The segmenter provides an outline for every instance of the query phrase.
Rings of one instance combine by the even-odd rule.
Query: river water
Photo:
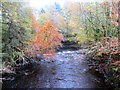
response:
[[[100,88],[104,86],[104,84],[101,84],[102,79],[89,71],[88,60],[86,55],[84,55],[84,51],[86,50],[70,51],[66,51],[68,50],[64,51],[58,52],[56,57],[52,59],[48,60],[42,60],[41,59],[40,64],[37,65],[35,69],[37,70],[34,73],[30,74],[26,74],[17,79],[14,80],[10,82],[5,85],[5,88],[24,88],[28,89],[33,88],[96,88],[100,87]]]

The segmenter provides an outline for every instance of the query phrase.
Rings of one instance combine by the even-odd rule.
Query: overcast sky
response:
[[[54,4],[54,2],[58,2],[61,6],[64,5],[65,2],[73,1],[78,2],[99,2],[103,0],[36,0],[36,3],[35,0],[30,0],[29,3],[30,1],[30,6],[34,7],[35,8],[40,9],[41,7],[45,7],[47,5]]]

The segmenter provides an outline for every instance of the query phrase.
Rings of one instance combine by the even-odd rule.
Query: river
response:
[[[36,66],[38,68],[34,68],[37,70],[34,73],[30,74],[23,75],[23,76],[10,82],[3,86],[6,88],[24,88],[28,89],[33,88],[99,88],[104,87],[104,84],[102,83],[102,79],[95,74],[90,72],[89,69],[87,56],[83,53],[85,51],[83,50],[79,50],[75,51],[65,50],[67,51],[62,51],[58,52],[56,57],[52,59],[48,60],[42,60],[39,62],[41,63]]]

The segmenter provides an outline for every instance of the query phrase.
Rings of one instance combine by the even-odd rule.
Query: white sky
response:
[[[78,2],[99,2],[103,0],[35,0],[37,1],[33,0],[28,1],[30,2],[30,6],[36,8],[36,9],[40,9],[41,7],[45,7],[47,5],[54,4],[52,3],[57,2],[61,4],[59,5],[64,5],[65,2],[73,1]]]

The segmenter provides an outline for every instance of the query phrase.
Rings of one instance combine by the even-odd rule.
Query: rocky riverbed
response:
[[[35,88],[101,88],[105,87],[104,81],[99,74],[99,73],[89,67],[89,59],[84,53],[88,50],[84,49],[79,50],[73,51],[69,50],[61,51],[57,53],[56,57],[55,57],[51,59],[45,60],[41,60],[38,64],[33,67],[35,68],[31,68],[31,70],[27,72],[23,75],[18,78],[15,79],[4,83],[3,86],[3,88],[28,88],[26,89]],[[33,71],[35,72],[32,72]]]

